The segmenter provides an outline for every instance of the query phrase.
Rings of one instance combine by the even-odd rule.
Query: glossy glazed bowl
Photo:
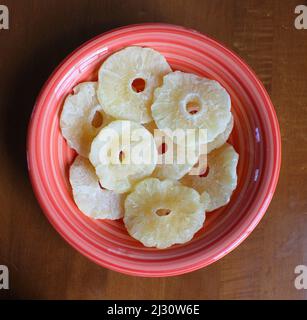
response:
[[[50,77],[39,95],[30,121],[28,137],[28,167],[35,194],[46,216],[59,233],[75,248],[89,258],[100,265],[126,274],[151,277],[179,275],[204,267],[221,258],[241,243],[256,226],[264,214],[272,198],[278,178],[281,158],[281,148],[279,127],[273,106],[263,86],[246,64],[233,53],[215,41],[195,31],[172,25],[158,24],[146,24],[124,27],[101,35],[83,45],[66,58]],[[231,95],[235,125],[230,141],[240,155],[238,167],[238,185],[228,205],[212,213],[208,213],[204,228],[198,232],[190,242],[163,250],[147,248],[129,236],[122,221],[93,220],[80,213],[72,198],[68,177],[68,169],[76,154],[67,145],[61,134],[59,126],[59,117],[64,99],[76,84],[83,81],[97,79],[97,71],[102,62],[115,51],[131,45],[147,46],[157,50],[163,54],[174,69],[193,73],[219,81]]]

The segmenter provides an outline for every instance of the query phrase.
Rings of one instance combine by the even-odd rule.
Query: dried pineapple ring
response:
[[[210,203],[207,211],[209,212],[214,210],[227,204],[229,201],[233,191],[237,185],[237,176],[236,169],[239,156],[232,146],[226,143],[222,147],[211,152],[208,156],[208,176],[188,175],[181,179],[182,184],[193,188],[200,193],[202,199],[204,191],[208,193],[210,197]]]
[[[207,135],[199,134],[198,142],[202,144],[208,143],[214,140],[218,135],[224,131],[231,118],[231,114],[230,110],[231,104],[230,97],[226,90],[216,81],[211,80],[199,77],[193,74],[176,71],[164,76],[163,81],[163,85],[159,88],[155,90],[154,97],[154,102],[152,106],[152,115],[159,129],[164,130],[169,129],[173,131],[177,129],[183,129],[187,135],[187,129],[207,129]]]
[[[177,243],[184,243],[192,239],[194,235],[203,225],[205,218],[205,211],[207,203],[200,202],[200,195],[194,189],[183,186],[178,181],[168,180],[161,181],[155,178],[148,178],[137,184],[133,192],[128,195],[125,201],[125,206],[124,223],[130,235],[141,242],[148,247],[166,248]]]
[[[157,151],[153,137],[149,131],[139,124],[128,120],[117,120],[112,122],[107,126],[102,129],[92,142],[89,159],[95,168],[97,176],[99,177],[101,186],[107,189],[122,193],[129,191],[134,183],[151,174],[155,168],[157,160]]]
[[[124,196],[111,191],[102,189],[99,185],[99,181],[94,169],[90,163],[89,160],[80,156],[77,156],[70,168],[70,181],[72,188],[74,200],[79,209],[86,215],[95,219],[118,219],[123,216],[124,200]]]
[[[175,144],[172,140],[159,129],[154,129],[154,137],[158,152],[158,159],[156,167],[152,175],[153,176],[161,180],[166,179],[170,179],[177,180],[181,178],[192,169],[198,159],[198,150],[189,146],[179,144]]]
[[[231,119],[226,128],[225,131],[220,134],[211,142],[207,144],[207,153],[209,153],[215,149],[217,149],[224,145],[228,139],[232,131],[234,123],[233,116],[231,116]]]
[[[66,97],[60,119],[60,126],[64,137],[70,147],[77,151],[77,153],[85,157],[88,157],[91,142],[101,128],[111,121],[110,117],[104,113],[101,106],[98,101],[96,96],[97,82],[84,82],[74,87],[73,92],[74,93]]]
[[[199,152],[194,148],[187,146],[186,148],[180,144],[176,144],[166,135],[162,131],[158,129],[154,122],[143,125],[154,135],[154,137],[158,152],[158,159],[157,164],[152,176],[162,180],[165,179],[179,180],[181,178],[190,171],[197,161]],[[182,156],[182,162],[179,156]],[[168,160],[174,160],[171,162]]]
[[[117,119],[124,119],[134,121],[140,123],[146,123],[152,120],[150,109],[152,102],[154,89],[162,84],[163,76],[171,71],[171,69],[165,58],[158,52],[150,48],[136,47],[128,47],[110,56],[102,65],[98,73],[99,85],[97,94],[99,100],[104,108],[105,112]],[[140,83],[139,87],[137,82]]]

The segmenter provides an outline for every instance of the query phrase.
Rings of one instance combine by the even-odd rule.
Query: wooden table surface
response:
[[[294,286],[294,268],[298,265],[307,265],[307,145],[307,30],[297,30],[294,26],[294,8],[299,4],[307,4],[305,0],[262,0],[209,0],[205,1],[157,0],[123,0],[79,1],[57,0],[44,1],[36,0],[2,0],[0,4],[6,4],[10,11],[10,30],[0,30],[0,263],[8,266],[10,270],[10,291],[0,290],[0,297],[18,298],[67,299],[298,299],[307,299],[307,290],[297,290]],[[48,222],[34,197],[28,177],[25,153],[26,129],[35,99],[46,78],[63,58],[82,43],[98,34],[116,27],[140,22],[166,22],[193,28],[217,39],[240,55],[255,71],[266,87],[275,106],[280,123],[283,146],[282,167],[277,190],[266,215],[251,235],[235,250],[213,265],[192,273],[177,277],[156,279],[132,277],[107,270],[92,263],[72,248],[62,239]]]

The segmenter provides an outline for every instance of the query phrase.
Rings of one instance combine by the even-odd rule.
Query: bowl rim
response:
[[[200,32],[194,29],[172,24],[164,23],[153,23],[144,23],[132,24],[112,29],[102,33],[88,40],[79,46],[63,59],[49,76],[43,85],[36,99],[29,121],[27,132],[26,150],[28,170],[33,191],[38,202],[41,208],[48,220],[55,229],[69,244],[83,255],[100,266],[128,275],[144,277],[163,277],[176,276],[191,272],[207,266],[223,257],[233,250],[247,238],[249,234],[253,231],[263,217],[271,201],[277,185],[279,177],[281,164],[281,137],[279,124],[275,109],[271,100],[263,84],[258,78],[255,72],[238,54],[234,52],[219,41]],[[70,58],[89,44],[98,39],[120,30],[126,29],[126,30],[153,26],[154,27],[165,27],[175,30],[181,30],[195,34],[210,42],[236,60],[258,85],[263,96],[272,118],[272,123],[271,127],[276,147],[276,152],[275,154],[276,160],[273,173],[267,191],[265,198],[260,208],[251,223],[245,227],[239,236],[223,249],[221,253],[215,255],[215,258],[200,261],[194,266],[178,269],[161,274],[156,271],[150,273],[137,271],[101,260],[90,254],[68,235],[62,229],[57,220],[53,218],[39,190],[38,184],[33,173],[34,167],[30,155],[30,151],[33,150],[32,137],[35,133],[33,131],[33,119],[37,112],[44,92],[55,75]]]

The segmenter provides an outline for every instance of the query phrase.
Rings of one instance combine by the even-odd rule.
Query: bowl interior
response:
[[[31,178],[36,195],[48,218],[65,239],[81,252],[99,264],[124,273],[147,276],[160,276],[173,275],[191,271],[213,262],[231,250],[250,233],[262,217],[271,198],[276,184],[279,166],[279,134],[277,121],[270,101],[262,86],[245,64],[229,51],[214,41],[198,33],[177,27],[164,25],[143,25],[119,29],[96,38],[84,45],[69,56],[50,78],[41,93],[34,110],[29,131],[28,157]],[[229,140],[239,154],[238,172],[238,185],[228,205],[214,212],[207,214],[205,225],[190,242],[163,250],[147,248],[129,236],[122,221],[94,220],[88,218],[79,211],[72,198],[68,175],[69,168],[76,154],[67,145],[61,134],[59,127],[59,117],[63,102],[74,86],[83,81],[97,80],[97,72],[100,65],[111,53],[130,45],[148,46],[155,49],[164,55],[174,70],[181,70],[219,81],[224,86],[231,96],[234,119],[234,129]]]

